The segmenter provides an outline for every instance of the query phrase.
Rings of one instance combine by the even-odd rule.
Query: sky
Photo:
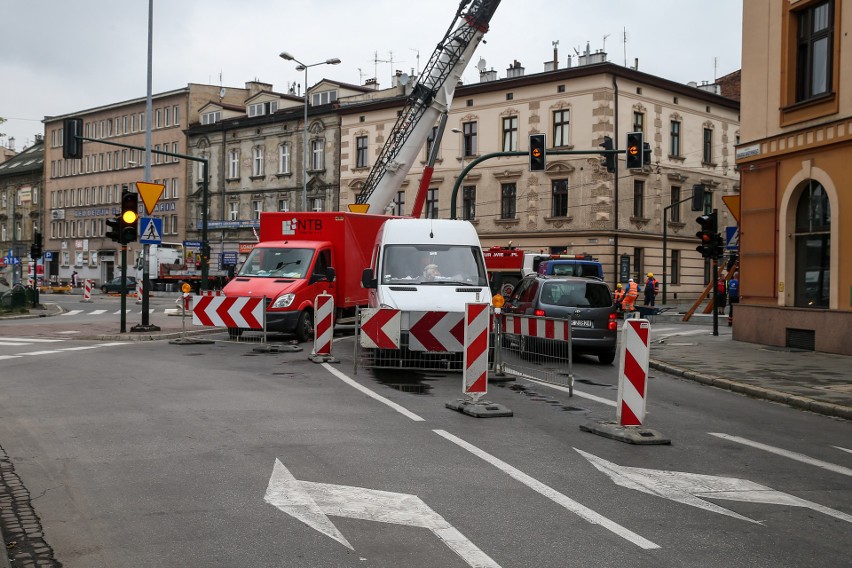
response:
[[[381,88],[389,87],[394,70],[418,74],[453,21],[460,0],[324,0],[317,2],[286,0],[153,0],[152,90],[155,94],[197,83],[243,87],[246,81],[257,80],[272,84],[275,91],[284,93],[294,82],[302,93],[305,73],[278,56],[284,50],[309,65],[337,57],[340,65],[319,65],[308,69],[309,86],[325,78],[358,85],[375,76]],[[605,50],[610,62],[632,66],[637,58],[639,70],[680,83],[709,81],[740,69],[742,0],[632,0],[501,0],[484,38],[463,76],[464,83],[478,82],[477,64],[480,59],[501,78],[516,59],[528,74],[544,71],[544,61],[551,61],[556,41],[560,69],[574,52]],[[0,145],[7,146],[12,136],[18,151],[31,144],[35,134],[44,133],[41,119],[146,96],[147,82],[149,0],[0,0],[0,116],[8,120],[0,126]]]

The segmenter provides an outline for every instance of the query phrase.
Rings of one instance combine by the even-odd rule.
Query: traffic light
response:
[[[545,152],[546,140],[544,134],[533,134],[529,136],[529,167],[530,171],[542,171],[545,169],[546,151]]]
[[[724,237],[720,233],[715,233],[713,240],[713,258],[720,258],[724,256],[725,252],[726,245]]]
[[[33,238],[33,242],[31,247],[30,256],[33,260],[41,258],[43,253],[42,250],[43,245],[42,236],[41,232],[35,232]]]
[[[652,163],[651,147],[649,143],[643,143],[643,165],[651,165]]]
[[[692,186],[693,191],[692,206],[692,211],[704,211],[705,195],[706,187],[702,184],[696,184]]]
[[[120,241],[124,244],[135,242],[138,238],[138,223],[139,219],[138,210],[138,193],[124,189],[122,195],[120,222]]]
[[[716,247],[717,225],[717,215],[715,211],[714,212],[700,216],[696,220],[701,228],[695,235],[700,239],[701,243],[696,249],[705,258],[713,258],[717,257],[715,249]]]
[[[606,168],[607,172],[612,173],[617,172],[616,159],[616,154],[613,153],[609,154],[604,154],[604,161]],[[613,139],[608,136],[604,136],[603,142],[599,146],[606,150],[614,150]]]
[[[119,226],[120,228],[121,221],[120,217],[116,217],[106,220],[107,230],[105,234],[106,237],[118,243],[121,243],[121,236]]]
[[[81,138],[83,131],[83,120],[80,118],[65,118],[63,124],[63,158],[68,159],[83,159],[83,142]]]
[[[627,133],[626,154],[626,167],[629,169],[641,169],[644,165],[644,151],[643,132],[632,132]]]

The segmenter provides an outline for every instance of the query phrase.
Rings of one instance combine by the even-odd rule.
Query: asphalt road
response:
[[[459,374],[352,372],[352,337],[338,338],[334,348],[340,364],[316,364],[307,360],[308,352],[257,354],[250,344],[80,341],[28,342],[6,324],[0,330],[0,443],[30,494],[47,542],[65,567],[256,567],[673,566],[840,566],[852,560],[852,444],[847,423],[651,372],[647,424],[673,439],[670,446],[632,446],[580,431],[580,424],[614,417],[617,366],[600,366],[591,358],[575,361],[576,394],[524,380],[489,387],[488,399],[513,409],[512,418],[475,419],[443,407],[461,394]]]

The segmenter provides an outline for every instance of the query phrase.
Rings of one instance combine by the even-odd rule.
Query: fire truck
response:
[[[519,281],[528,274],[535,273],[592,276],[603,278],[602,266],[598,260],[587,254],[571,255],[550,254],[541,252],[528,252],[520,248],[493,246],[483,251],[484,257],[492,292],[499,293],[505,297],[510,296]],[[579,264],[592,267],[581,273],[577,271],[565,270],[564,265]],[[557,267],[563,267],[563,270],[558,270]]]

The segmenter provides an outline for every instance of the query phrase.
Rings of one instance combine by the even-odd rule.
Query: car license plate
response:
[[[593,327],[593,322],[590,320],[572,320],[571,323],[572,327],[580,327],[589,328]]]

